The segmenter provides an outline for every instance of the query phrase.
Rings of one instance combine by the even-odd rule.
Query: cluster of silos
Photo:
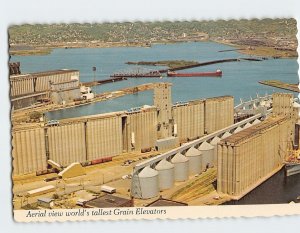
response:
[[[185,153],[181,152],[176,153],[170,160],[164,159],[159,162],[155,165],[154,169],[148,166],[143,169],[139,174],[139,179],[140,187],[142,195],[142,199],[145,199],[155,197],[159,195],[159,191],[168,189],[173,187],[175,182],[180,182],[185,181],[189,179],[189,175],[199,174],[204,171],[208,168],[213,166],[217,164],[217,144],[223,139],[231,135],[228,131],[221,138],[216,136],[210,142],[204,141],[197,149],[194,147],[189,148]]]
[[[197,152],[197,155],[195,155],[190,152],[187,154],[192,157],[185,156],[179,152],[173,156],[169,163],[169,161],[165,159],[161,160],[155,167],[155,170],[148,166],[143,169],[138,175],[139,179],[140,190],[142,194],[141,197],[142,199],[146,199],[154,197],[159,195],[159,191],[171,188],[173,187],[175,182],[185,181],[189,179],[189,175],[195,172],[199,174],[201,166],[201,161],[200,152],[194,148]],[[192,171],[189,170],[189,162],[191,157],[193,162],[197,162],[198,166],[196,169],[196,163],[191,166]]]

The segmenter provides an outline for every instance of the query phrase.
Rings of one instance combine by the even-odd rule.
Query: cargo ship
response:
[[[200,72],[184,73],[179,73],[171,71],[168,71],[167,74],[168,77],[221,77],[222,75],[222,71],[218,69],[214,72]]]

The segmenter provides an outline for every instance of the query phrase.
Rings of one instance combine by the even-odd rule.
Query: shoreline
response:
[[[211,39],[205,40],[186,40],[160,41],[154,42],[151,44],[144,42],[124,43],[126,42],[86,42],[72,43],[70,42],[54,44],[44,45],[32,45],[32,49],[12,49],[8,52],[10,56],[30,56],[47,55],[51,54],[54,49],[62,48],[66,49],[81,48],[109,48],[130,47],[134,47],[149,48],[153,45],[173,44],[178,43],[201,42],[213,42],[226,45],[231,46],[235,48],[237,52],[248,55],[253,56],[270,57],[283,58],[297,58],[298,56],[297,50],[293,50],[284,48],[277,48],[265,46],[258,46],[238,45],[226,40],[219,40]],[[15,46],[29,46],[22,44],[16,44]]]

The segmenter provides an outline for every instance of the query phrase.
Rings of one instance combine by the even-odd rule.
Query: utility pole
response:
[[[95,65],[92,69],[94,74],[94,84],[95,86],[96,78],[96,68]]]

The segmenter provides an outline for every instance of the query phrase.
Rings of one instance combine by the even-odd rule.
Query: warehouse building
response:
[[[84,203],[84,207],[87,208],[108,208],[127,207],[133,207],[133,200],[117,196],[116,195],[106,194],[106,195],[90,200]]]
[[[27,107],[37,103],[41,103],[46,100],[51,101],[58,104],[65,103],[69,102],[74,99],[80,97],[79,82],[79,70],[74,70],[63,69],[61,70],[55,70],[51,71],[39,72],[27,74],[15,74],[10,75],[10,94],[11,98],[12,106],[15,110]]]
[[[217,188],[218,192],[228,194],[234,199],[239,199],[271,176],[282,168],[283,164],[294,144],[295,124],[299,116],[299,108],[293,106],[293,95],[284,93],[274,93],[272,97],[273,99],[273,112],[272,116],[261,122],[245,129],[224,139],[219,142],[217,151],[218,155],[218,167]]]

